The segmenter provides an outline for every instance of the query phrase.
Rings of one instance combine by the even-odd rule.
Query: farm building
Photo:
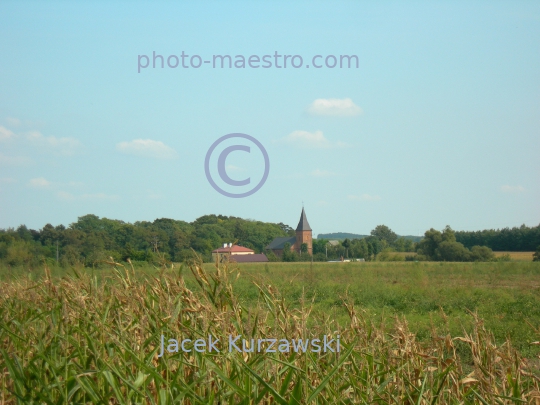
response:
[[[237,262],[237,263],[244,262],[266,262],[268,261],[267,257],[263,254],[257,254],[251,249],[241,246],[236,245],[232,245],[232,243],[226,243],[220,248],[216,249],[212,251],[212,257],[213,261],[219,261],[220,263],[224,261]]]

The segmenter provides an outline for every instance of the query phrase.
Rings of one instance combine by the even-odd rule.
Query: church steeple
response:
[[[300,253],[302,244],[306,244],[308,253],[312,255],[312,230],[307,219],[304,208],[302,206],[302,210],[300,220],[296,229],[296,240],[294,246],[294,250]]]
[[[299,231],[312,231],[307,219],[304,208],[302,208],[302,210],[300,220],[296,229],[297,233]]]

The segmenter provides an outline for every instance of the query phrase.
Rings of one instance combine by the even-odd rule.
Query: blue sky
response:
[[[165,217],[189,221],[211,213],[296,225],[303,201],[314,233],[339,232],[369,233],[377,224],[386,224],[399,234],[420,234],[432,227],[441,229],[448,224],[458,231],[540,224],[540,2],[313,2],[134,2],[3,2],[0,6],[0,228],[68,224],[89,213],[131,222]],[[204,158],[212,142],[229,133],[246,133],[258,139],[269,153],[270,169],[268,180],[258,192],[246,198],[226,198],[212,188],[204,175]],[[166,56],[184,54],[210,59],[216,54],[244,55],[297,54],[308,64],[314,55],[358,55],[359,68],[225,68],[157,68],[137,69],[138,56],[155,53]],[[238,179],[261,176],[261,157],[255,153],[233,152],[226,161],[230,177]]]

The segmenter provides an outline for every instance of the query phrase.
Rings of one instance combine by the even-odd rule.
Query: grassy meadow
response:
[[[529,252],[521,252],[499,251],[495,251],[493,255],[497,258],[508,256],[509,261],[532,261],[534,253],[533,251]],[[392,252],[388,254],[391,256],[396,256],[404,260],[407,257],[412,257],[416,256],[416,252]]]
[[[500,251],[498,252],[494,252],[494,254],[496,258],[507,255],[511,257],[509,258],[514,261],[531,261],[533,260],[533,256],[535,252],[508,252]]]
[[[298,303],[302,296],[314,303],[314,308],[326,312],[330,311],[336,318],[347,322],[347,312],[342,304],[342,298],[346,296],[371,317],[381,317],[391,324],[395,316],[405,317],[411,329],[420,340],[429,338],[432,327],[448,326],[452,334],[458,334],[473,327],[471,312],[476,312],[501,344],[508,336],[521,352],[532,359],[540,352],[540,347],[529,344],[540,338],[537,332],[540,328],[540,263],[505,263],[383,262],[361,263],[312,263],[297,263],[239,264],[242,276],[236,286],[236,290],[249,306],[257,301],[257,292],[253,282],[271,284],[281,291],[285,299]]]
[[[222,267],[194,262],[171,269],[117,264],[97,269],[81,268],[68,270],[60,268],[18,269],[0,268],[0,369],[4,370],[0,382],[0,403],[191,404],[309,403],[332,404],[540,404],[540,262],[511,262],[473,263],[391,262],[346,263],[249,263]],[[340,353],[264,353],[229,353],[224,345],[220,353],[168,353],[158,358],[161,335],[174,339],[215,337],[226,343],[228,335],[252,338],[299,339],[342,336]]]

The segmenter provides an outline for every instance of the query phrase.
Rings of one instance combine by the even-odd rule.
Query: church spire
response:
[[[300,220],[296,229],[297,233],[299,231],[310,231],[312,230],[309,224],[303,207],[302,206],[302,211],[301,215]]]

